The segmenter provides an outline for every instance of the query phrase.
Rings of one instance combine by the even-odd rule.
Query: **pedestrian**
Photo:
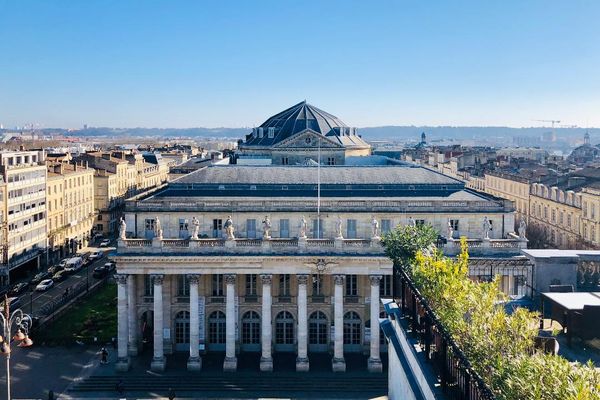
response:
[[[168,396],[169,400],[174,400],[176,396],[176,395],[175,391],[171,388],[169,388],[169,392]]]
[[[48,393],[48,400],[53,400],[55,399],[54,394],[54,393],[51,389]]]
[[[112,337],[111,340],[113,348],[113,349],[117,349],[117,346],[118,342],[116,337]]]
[[[121,378],[116,385],[116,391],[122,396],[124,393],[124,386],[123,381]]]
[[[106,364],[108,363],[107,358],[109,353],[108,352],[105,347],[102,347],[101,352],[101,362],[102,364]]]

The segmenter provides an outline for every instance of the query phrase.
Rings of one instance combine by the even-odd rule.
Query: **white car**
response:
[[[99,246],[100,247],[108,247],[110,244],[110,239],[105,239],[103,240],[102,240]]]
[[[45,291],[49,289],[54,285],[54,281],[51,279],[45,279],[38,284],[35,289],[37,291]]]
[[[103,256],[103,252],[101,251],[95,251],[97,252],[93,252],[89,257],[90,260],[95,260],[101,258]]]

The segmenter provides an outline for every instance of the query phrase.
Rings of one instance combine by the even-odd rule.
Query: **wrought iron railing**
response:
[[[400,305],[403,315],[408,321],[410,329],[422,348],[426,359],[431,362],[438,377],[442,391],[452,400],[495,400],[495,396],[489,387],[471,366],[467,358],[444,327],[405,271],[397,265],[400,290]]]

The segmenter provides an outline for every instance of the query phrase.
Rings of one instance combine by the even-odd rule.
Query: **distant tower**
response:
[[[421,142],[422,144],[426,144],[426,136],[425,132],[422,132],[421,137]]]
[[[584,145],[590,145],[590,137],[589,132],[586,131],[585,135],[584,136]]]

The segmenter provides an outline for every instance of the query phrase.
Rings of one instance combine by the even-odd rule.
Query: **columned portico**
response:
[[[307,351],[308,351],[308,338],[307,315],[307,289],[308,275],[297,275],[298,283],[298,296],[297,300],[298,308],[298,352],[296,362],[296,371],[309,371],[309,363]]]
[[[127,282],[128,308],[128,314],[129,318],[128,325],[128,335],[129,333],[128,350],[129,356],[137,356],[138,352],[138,322],[136,308],[136,281],[137,275],[129,275]]]
[[[128,275],[118,274],[114,276],[117,282],[118,305],[117,303],[118,311],[118,356],[116,364],[116,369],[119,371],[126,371],[129,369],[128,346],[128,327],[129,329],[128,320],[128,300],[127,287]]]
[[[223,367],[224,371],[234,372],[237,368],[236,347],[236,331],[235,327],[236,323],[235,308],[235,292],[236,274],[230,274],[225,276],[226,290],[226,353]]]
[[[164,371],[165,367],[165,361],[163,345],[163,330],[164,326],[163,321],[163,296],[162,292],[164,275],[152,275],[153,287],[154,294],[153,299],[154,312],[153,313],[153,330],[154,342],[153,359],[151,363],[151,371]]]
[[[262,305],[261,328],[261,347],[262,351],[260,363],[260,371],[273,371],[272,346],[272,296],[271,292],[272,282],[272,274],[261,274],[262,288]]]
[[[343,287],[345,280],[345,275],[334,275],[334,351],[334,356],[332,362],[332,368],[334,372],[345,372],[346,366],[344,358],[343,349]]]
[[[371,328],[370,333],[370,356],[368,362],[368,370],[371,372],[382,372],[382,363],[380,357],[380,340],[379,317],[379,303],[380,283],[383,276],[377,275],[370,275],[370,293],[371,291],[370,300],[370,324]]]
[[[198,291],[199,275],[193,274],[187,276],[189,284],[190,310],[190,339],[189,358],[187,364],[187,369],[191,371],[200,371],[202,363],[199,354],[199,298]]]

